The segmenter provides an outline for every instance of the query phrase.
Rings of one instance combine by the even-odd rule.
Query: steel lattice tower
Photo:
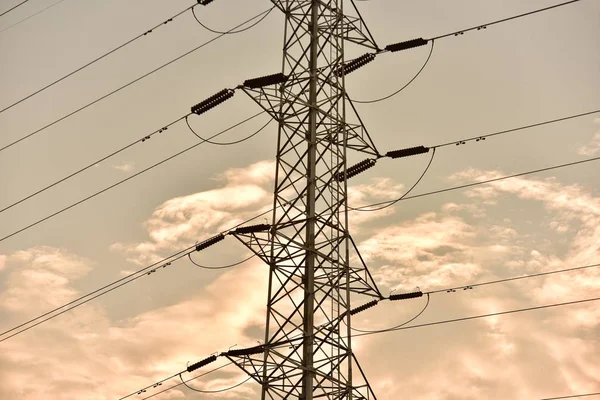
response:
[[[350,42],[376,50],[376,45],[368,33],[364,33],[360,18],[343,15],[343,0],[273,0],[274,5],[285,15],[285,25],[282,73],[286,81],[276,86],[246,85],[242,88],[278,122],[274,208],[270,230],[262,238],[260,234],[236,234],[237,238],[259,255],[270,266],[265,345],[230,353],[228,357],[252,376],[262,387],[262,399],[375,399],[352,353],[350,329],[350,306],[351,292],[381,298],[364,264],[350,266],[350,244],[348,228],[347,189],[345,175],[348,149],[379,155],[361,123],[347,123],[346,108],[348,102],[345,90],[344,44]]]

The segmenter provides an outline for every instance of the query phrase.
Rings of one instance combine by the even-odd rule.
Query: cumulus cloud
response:
[[[13,312],[27,312],[38,311],[57,306],[73,299],[77,293],[70,285],[70,281],[79,279],[87,274],[91,269],[89,261],[65,250],[43,246],[23,251],[19,251],[5,258],[6,264],[11,266],[11,272],[5,281],[7,287],[0,295],[0,308]]]
[[[149,240],[135,244],[115,243],[111,249],[126,254],[129,261],[142,265],[152,263],[162,258],[159,254],[165,251],[179,250],[232,227],[257,214],[264,209],[268,209],[272,201],[272,187],[274,163],[262,161],[243,168],[229,169],[215,178],[216,182],[222,184],[222,187],[171,199],[158,206],[146,224]]]
[[[578,152],[582,155],[589,156],[593,156],[597,155],[600,151],[600,131],[593,136],[591,142],[579,148]],[[600,125],[600,117],[593,120],[595,123]]]
[[[2,343],[3,350],[0,354],[0,398],[43,399],[64,399],[81,398],[102,400],[119,397],[185,369],[187,361],[195,362],[214,352],[227,350],[233,343],[239,343],[240,347],[255,345],[257,339],[248,327],[264,327],[264,298],[267,276],[257,263],[244,268],[222,274],[206,288],[176,304],[155,309],[123,320],[113,321],[100,306],[89,303],[21,335]],[[17,316],[39,313],[73,298],[78,293],[71,284],[89,272],[89,265],[78,256],[59,249],[44,247],[11,254],[8,258],[9,278],[6,282],[0,304],[4,322],[12,321]],[[245,376],[233,366],[191,384],[204,389],[215,389],[239,383]],[[252,387],[245,386],[229,393],[227,398],[248,399],[256,397]],[[173,398],[184,398],[186,390],[180,388],[171,392]],[[178,382],[173,380],[165,383],[161,389]],[[39,274],[41,279],[29,279]]]

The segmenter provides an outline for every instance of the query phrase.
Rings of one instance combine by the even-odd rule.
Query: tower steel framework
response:
[[[277,154],[272,223],[267,233],[236,234],[235,236],[263,259],[269,266],[269,278],[265,345],[229,353],[228,358],[252,376],[262,387],[262,399],[371,399],[375,398],[352,352],[350,328],[350,302],[352,293],[382,298],[364,264],[351,265],[348,225],[347,188],[345,177],[348,150],[356,150],[375,156],[379,155],[361,123],[347,122],[348,99],[345,90],[344,44],[350,42],[376,50],[377,46],[358,16],[344,15],[343,0],[272,0],[285,17],[282,76],[278,85],[245,85],[242,89],[278,122]]]

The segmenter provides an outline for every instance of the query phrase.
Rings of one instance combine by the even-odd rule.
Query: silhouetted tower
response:
[[[270,267],[265,345],[229,353],[228,357],[262,385],[262,399],[375,399],[353,356],[350,335],[350,302],[352,293],[381,298],[364,264],[350,265],[346,173],[347,150],[352,149],[376,156],[377,152],[361,123],[348,123],[346,115],[348,102],[344,86],[345,75],[369,61],[369,57],[344,64],[344,45],[350,42],[376,50],[376,46],[368,33],[364,33],[359,18],[343,14],[343,0],[272,0],[285,17],[282,73],[246,81],[242,88],[278,122],[275,189],[272,222],[268,232],[236,232],[236,237],[258,254]]]

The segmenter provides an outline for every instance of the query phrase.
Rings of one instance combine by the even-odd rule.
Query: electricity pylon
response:
[[[346,73],[359,67],[366,60],[344,63],[344,45],[349,42],[377,50],[377,46],[358,18],[344,15],[343,0],[271,0],[285,17],[282,73],[246,81],[240,88],[248,94],[278,122],[277,154],[272,223],[266,233],[250,227],[247,232],[238,232],[234,235],[269,264],[269,279],[265,345],[228,352],[227,357],[252,376],[262,387],[262,399],[370,399],[375,398],[352,352],[351,339],[350,302],[352,293],[382,298],[364,264],[350,265],[351,250],[348,228],[347,185],[347,150],[356,150],[378,157],[378,153],[361,123],[347,122],[347,99],[344,83]]]

